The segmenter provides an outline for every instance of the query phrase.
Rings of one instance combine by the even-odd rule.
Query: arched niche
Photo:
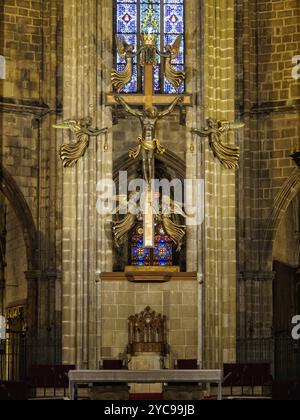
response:
[[[183,186],[186,175],[186,165],[184,161],[174,153],[166,149],[166,152],[162,155],[157,155],[155,161],[155,178],[160,180],[163,179],[171,180],[179,179]],[[121,172],[126,172],[127,174],[128,182],[136,178],[142,178],[142,167],[140,159],[130,159],[127,152],[114,162],[113,175],[113,180],[118,189],[120,177],[119,178]],[[124,270],[125,266],[129,265],[129,261],[128,242],[119,248],[113,245],[113,253],[114,271],[116,272]],[[180,266],[181,271],[186,271],[186,243],[185,240],[180,252],[176,253],[174,260],[176,265]],[[184,190],[182,193],[184,198]]]

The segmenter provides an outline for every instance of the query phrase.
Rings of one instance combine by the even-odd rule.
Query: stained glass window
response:
[[[130,265],[139,267],[154,266],[167,267],[173,265],[173,246],[172,241],[169,236],[165,232],[161,225],[157,229],[155,237],[155,246],[153,249],[145,248],[143,244],[143,230],[142,226],[138,226],[134,232],[131,241],[131,258]]]
[[[158,35],[158,49],[163,52],[165,45],[172,45],[178,35],[182,35],[181,47],[179,56],[172,61],[177,70],[184,70],[185,66],[185,40],[184,36],[185,32],[184,13],[184,0],[115,0],[115,32],[119,37],[123,36],[127,43],[134,45],[136,52],[140,45],[140,36],[147,11],[150,7],[154,12],[155,19],[159,24],[154,28],[154,32]],[[154,74],[154,87],[156,93],[175,93],[173,86],[163,78],[163,60],[159,59],[158,65],[156,66]],[[122,93],[134,93],[141,92],[143,87],[143,74],[142,69],[137,59],[134,60],[134,76],[131,82],[123,89]],[[115,60],[118,71],[123,71],[125,64],[125,60],[120,57],[116,50],[115,55]],[[179,90],[180,94],[184,92],[184,83]]]
[[[131,241],[131,265],[134,266],[139,266],[141,267],[146,266],[150,266],[151,264],[151,254],[150,249],[144,247],[143,233],[143,229],[140,225],[134,233],[134,234]]]
[[[154,266],[159,266],[163,267],[172,266],[173,262],[173,247],[172,242],[169,236],[165,234],[165,233],[162,227],[159,227],[159,231],[155,237],[155,244],[153,260],[154,260]]]

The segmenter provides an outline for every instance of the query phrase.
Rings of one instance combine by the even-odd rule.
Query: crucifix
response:
[[[117,39],[118,51],[119,55],[127,61],[123,71],[112,70],[111,77],[115,93],[107,95],[107,106],[121,105],[125,110],[129,114],[139,118],[142,130],[142,134],[138,138],[138,146],[134,149],[129,149],[129,156],[135,159],[141,156],[143,168],[143,175],[147,185],[147,190],[145,193],[145,201],[143,222],[144,224],[144,246],[148,248],[154,248],[154,209],[152,203],[153,198],[152,181],[155,175],[155,170],[154,166],[155,158],[155,154],[162,154],[166,151],[156,136],[156,130],[157,122],[171,113],[177,105],[186,106],[191,106],[191,95],[167,94],[154,94],[154,67],[157,63],[157,55],[162,56],[165,60],[165,77],[174,87],[177,92],[185,77],[185,72],[174,69],[172,65],[172,60],[178,56],[181,42],[181,36],[178,37],[172,46],[165,46],[165,52],[160,52],[157,47],[157,36],[153,31],[152,26],[156,24],[152,21],[150,26],[145,23],[146,32],[142,34],[142,47],[135,53],[133,53],[133,46],[127,44],[124,39]],[[121,94],[121,91],[132,78],[133,58],[139,55],[141,65],[144,69],[144,92],[141,94]],[[161,111],[158,110],[157,106],[166,107]],[[133,108],[143,106],[143,110]]]

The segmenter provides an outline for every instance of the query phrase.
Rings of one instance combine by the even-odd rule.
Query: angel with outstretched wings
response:
[[[111,70],[111,78],[113,89],[119,94],[123,88],[129,83],[132,78],[133,72],[133,56],[134,56],[133,52],[134,46],[127,43],[124,37],[120,38],[117,35],[116,40],[118,54],[123,60],[124,58],[126,62],[124,70],[120,72],[115,69]]]
[[[234,169],[239,166],[240,148],[236,145],[225,145],[222,140],[223,134],[232,130],[243,128],[245,124],[240,122],[216,121],[212,119],[207,119],[208,127],[201,129],[192,129],[191,132],[196,134],[201,137],[209,139],[209,143],[215,157],[219,159],[222,165],[227,169]]]
[[[186,234],[186,226],[177,223],[176,216],[180,216],[185,219],[190,217],[183,209],[183,204],[173,200],[167,196],[162,196],[162,203],[161,212],[157,213],[155,217],[157,221],[161,223],[166,233],[171,239],[174,244],[177,245],[177,251],[181,251],[180,250],[182,246],[183,240]]]
[[[184,82],[185,78],[185,72],[183,71],[179,71],[175,69],[171,61],[175,59],[179,56],[181,43],[182,39],[182,35],[179,35],[173,44],[174,45],[166,45],[165,47],[165,51],[167,54],[165,60],[165,74],[166,78],[173,86],[176,90],[178,93],[180,85]]]
[[[129,200],[128,201],[127,196],[118,195],[111,198],[120,204],[114,209],[113,215],[120,214],[122,208],[129,209],[129,210],[123,219],[118,221],[114,222],[112,228],[116,246],[118,247],[123,244],[125,239],[127,235],[135,225],[137,222],[137,212],[130,211],[130,205],[134,205],[137,206],[137,198],[139,195],[139,193],[131,193]]]
[[[60,124],[52,126],[57,129],[67,129],[74,133],[77,140],[75,143],[63,144],[60,149],[60,156],[63,162],[64,167],[71,167],[75,165],[81,157],[83,157],[89,145],[89,141],[90,137],[97,137],[101,134],[108,132],[108,127],[100,130],[91,127],[92,123],[92,118],[88,117],[77,121],[79,120],[67,120]]]
[[[177,250],[180,251],[186,232],[186,226],[177,223],[176,217],[180,216],[187,219],[190,216],[182,210],[182,203],[177,202],[167,197],[163,197],[160,210],[153,206],[156,221],[162,225],[166,233],[178,248]],[[143,216],[140,208],[140,212],[134,211],[135,212],[130,211],[130,204],[137,206],[139,193],[132,193],[128,201],[127,196],[117,196],[113,197],[119,204],[113,213],[114,215],[120,213],[121,208],[129,208],[128,212],[122,220],[114,222],[112,228],[116,246],[118,247],[123,244],[127,236],[132,229],[139,221],[139,216]]]

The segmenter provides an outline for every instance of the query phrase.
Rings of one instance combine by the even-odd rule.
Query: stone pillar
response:
[[[61,357],[59,349],[60,343],[60,331],[58,327],[60,320],[56,318],[56,309],[59,302],[58,296],[56,295],[57,287],[56,281],[59,276],[57,272],[42,272],[38,270],[33,270],[25,272],[27,283],[28,294],[26,311],[27,331],[28,357],[29,361],[28,366],[33,363],[44,364],[50,364],[61,363]]]
[[[74,168],[64,170],[63,177],[63,330],[63,362],[68,363],[75,363],[78,368],[90,369],[98,367],[99,350],[100,344],[96,338],[96,332],[101,321],[97,316],[96,311],[97,294],[99,290],[96,286],[96,272],[112,271],[112,252],[107,220],[96,213],[96,183],[103,178],[112,179],[112,161],[111,136],[108,140],[108,150],[104,149],[103,138],[92,139],[87,153]],[[109,73],[111,58],[111,38],[112,5],[111,0],[66,0],[64,4],[64,85],[63,89],[64,119],[73,118],[93,117],[93,125],[100,127],[111,127],[111,116],[104,103],[105,95],[109,89]],[[69,142],[69,134],[65,132],[63,141]]]
[[[38,270],[34,270],[25,272],[25,276],[27,281],[27,306],[26,310],[27,322],[27,362],[28,366],[38,363],[39,358],[38,349],[39,336],[38,319],[38,314],[39,310],[38,305],[38,286],[40,279],[42,273]]]
[[[204,325],[205,347],[204,356],[206,368],[221,368],[224,362],[235,362],[236,358],[236,221],[235,217],[236,195],[236,175],[234,170],[226,170],[214,157],[207,141],[205,141],[203,153],[205,169],[205,201],[204,253],[205,267],[204,285],[205,291],[205,316]],[[235,119],[235,102],[234,33],[234,0],[207,0],[202,2],[203,26],[203,92],[204,117],[231,121]],[[234,133],[224,140],[230,142],[235,142]]]
[[[191,0],[186,6],[186,23],[187,27],[186,34],[186,51],[190,51],[186,56],[187,81],[186,86],[186,91],[193,94],[193,108],[187,110],[186,150],[186,165],[187,169],[186,176],[187,180],[204,180],[203,152],[203,143],[189,132],[189,128],[202,126],[203,118],[203,74],[199,70],[199,63],[201,63],[203,58],[202,53],[202,21],[203,17],[202,12],[202,6],[200,0]],[[187,227],[187,272],[197,272],[198,284],[198,335],[197,339],[198,353],[198,361],[199,367],[203,365],[204,348],[203,345],[203,315],[204,311],[203,288],[204,267],[203,238],[204,231],[203,225],[199,223],[199,225]]]
[[[272,329],[273,325],[273,284],[275,276],[275,272],[244,272],[239,276],[238,299],[239,304],[238,323],[238,342],[237,349],[239,362],[261,362],[261,360],[265,360],[274,361],[274,346],[272,337],[273,333]]]
[[[0,273],[0,316],[4,314],[4,297],[5,283],[2,277],[1,271]]]

